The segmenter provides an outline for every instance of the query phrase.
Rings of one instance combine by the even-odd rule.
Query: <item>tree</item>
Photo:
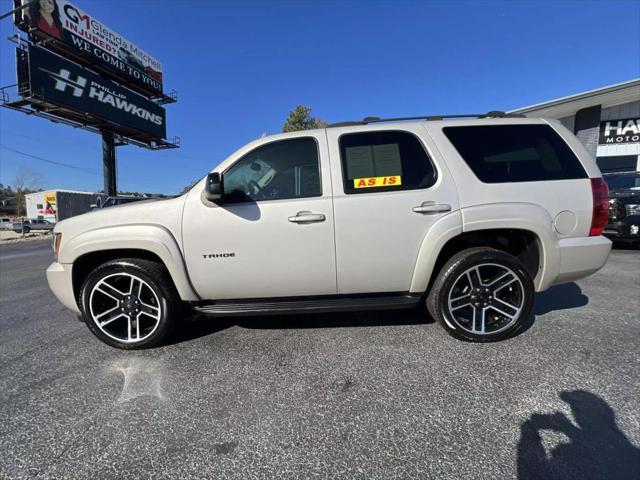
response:
[[[16,193],[16,216],[21,217],[23,210],[26,213],[24,194],[35,191],[39,187],[42,182],[42,176],[26,168],[21,167],[18,172],[14,181],[14,185]]]
[[[303,105],[297,105],[289,114],[283,126],[283,132],[292,132],[326,127],[328,124],[327,122],[318,118],[314,118],[311,114],[312,112],[311,108]]]
[[[184,187],[180,193],[180,195],[181,195],[187,192],[193,188],[201,179],[202,178],[197,178],[199,179],[194,180]]]

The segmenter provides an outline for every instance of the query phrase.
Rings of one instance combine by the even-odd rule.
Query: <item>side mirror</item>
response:
[[[205,190],[205,195],[208,200],[214,202],[222,199],[223,193],[224,192],[223,185],[223,179],[221,174],[217,172],[213,172],[208,174],[206,179]]]

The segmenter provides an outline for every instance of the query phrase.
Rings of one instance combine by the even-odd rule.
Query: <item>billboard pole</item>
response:
[[[4,14],[0,15],[0,20],[1,20],[18,12],[22,10],[27,8],[38,1],[39,0],[32,0],[30,1],[25,3]]]
[[[114,136],[112,132],[106,131],[102,131],[102,145],[103,159],[104,181],[104,189],[105,195],[112,197],[117,196],[116,162],[116,149]]]

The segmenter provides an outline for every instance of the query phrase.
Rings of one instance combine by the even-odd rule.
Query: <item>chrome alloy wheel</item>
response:
[[[89,309],[92,321],[104,334],[117,341],[127,343],[135,343],[144,340],[153,334],[160,322],[162,312],[158,296],[147,282],[134,275],[126,273],[116,273],[104,277],[93,286],[89,299]]]
[[[484,263],[470,268],[461,274],[455,281],[448,294],[448,318],[455,322],[456,326],[472,334],[479,335],[495,334],[506,329],[517,321],[524,305],[525,295],[523,284],[515,272],[503,265],[492,263]]]

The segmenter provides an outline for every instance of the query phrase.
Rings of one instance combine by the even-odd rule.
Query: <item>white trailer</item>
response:
[[[50,190],[48,191],[38,192],[25,195],[26,203],[26,216],[30,219],[43,219],[55,222],[90,211],[90,206],[96,203],[98,195],[92,192],[65,190]]]

